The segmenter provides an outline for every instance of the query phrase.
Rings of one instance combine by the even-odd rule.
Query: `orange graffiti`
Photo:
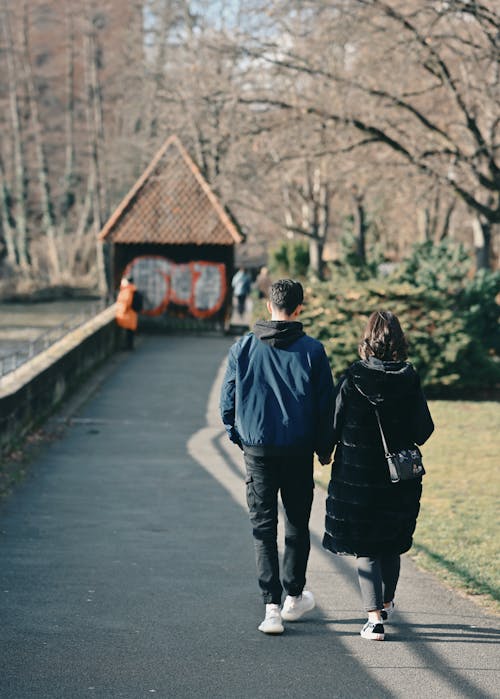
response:
[[[178,307],[185,307],[189,314],[197,318],[207,318],[213,315],[222,307],[227,291],[226,269],[224,264],[206,261],[195,261],[179,264],[158,255],[138,256],[127,265],[124,274],[133,276],[134,283],[142,294],[144,303],[142,313],[151,316],[161,316],[168,308],[171,303]]]

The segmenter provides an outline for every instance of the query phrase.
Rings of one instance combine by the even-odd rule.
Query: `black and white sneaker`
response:
[[[360,633],[363,638],[369,640],[384,641],[384,625],[380,622],[373,622],[368,620],[365,624]]]
[[[394,601],[391,601],[389,607],[384,607],[384,608],[381,612],[382,619],[384,622],[388,620],[392,615],[394,611],[395,608]]]

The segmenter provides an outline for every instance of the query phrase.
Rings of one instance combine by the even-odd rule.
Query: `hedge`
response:
[[[428,395],[446,397],[459,396],[497,389],[500,382],[499,339],[499,307],[495,299],[500,289],[500,275],[485,273],[453,290],[433,288],[401,282],[398,277],[382,280],[340,282],[338,275],[326,282],[313,282],[306,286],[306,304],[302,319],[307,332],[324,343],[334,374],[338,376],[358,357],[357,348],[368,317],[375,310],[390,310],[398,316],[409,342],[409,358],[419,372]]]
[[[412,255],[400,265],[391,276],[379,278],[367,275],[366,269],[340,263],[330,265],[328,281],[309,280],[305,282],[305,306],[301,319],[308,333],[323,342],[336,378],[358,357],[357,348],[366,322],[373,310],[390,310],[398,316],[409,342],[409,359],[418,370],[428,395],[434,397],[497,397],[500,393],[500,309],[497,299],[500,293],[500,272],[482,271],[471,278],[469,258],[460,246],[424,243],[415,247]],[[256,313],[265,317],[264,308],[257,306]]]

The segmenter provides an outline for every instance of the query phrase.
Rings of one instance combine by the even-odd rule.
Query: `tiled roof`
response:
[[[100,238],[117,243],[196,244],[231,245],[242,242],[242,238],[200,172],[187,153],[176,136],[170,136],[136,183],[122,201],[101,231]]]

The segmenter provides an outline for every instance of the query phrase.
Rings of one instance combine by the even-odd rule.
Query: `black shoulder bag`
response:
[[[417,445],[401,449],[397,452],[390,452],[383,430],[378,410],[375,407],[375,412],[389,470],[390,478],[392,483],[396,483],[402,480],[408,480],[418,478],[424,475],[425,471],[422,460],[422,455]]]
[[[364,393],[355,385],[360,394],[371,404],[375,412],[380,433],[389,470],[390,478],[392,483],[397,483],[403,480],[409,480],[419,478],[425,474],[425,470],[423,465],[421,452],[417,445],[413,444],[412,446],[404,448],[396,452],[390,452],[382,426],[379,413],[377,409]]]

